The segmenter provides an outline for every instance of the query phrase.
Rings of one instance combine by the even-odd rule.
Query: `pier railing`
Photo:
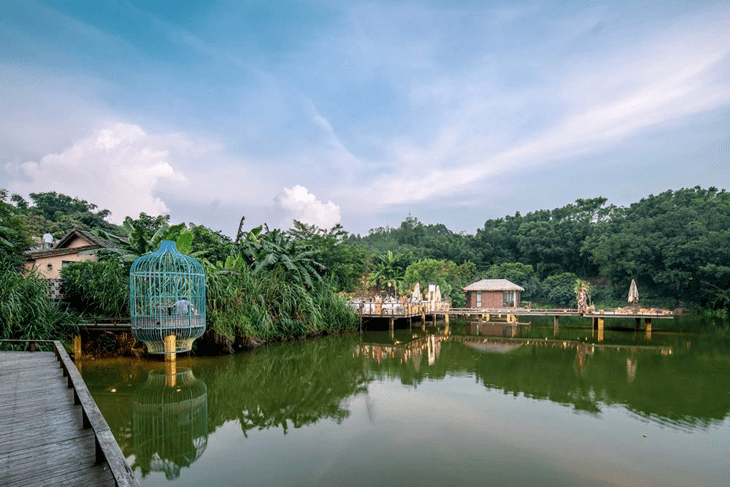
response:
[[[99,410],[81,375],[60,341],[54,340],[16,340],[2,339],[0,343],[29,343],[31,352],[36,350],[36,344],[52,344],[54,353],[63,371],[63,376],[68,378],[68,388],[73,389],[74,404],[82,406],[82,414],[83,428],[92,428],[95,434],[96,452],[96,463],[102,463],[106,460],[117,487],[139,487],[139,484],[126,463],[124,456],[103,416]]]

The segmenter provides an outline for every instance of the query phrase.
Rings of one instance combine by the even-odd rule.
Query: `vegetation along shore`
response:
[[[324,230],[295,220],[290,230],[271,229],[265,224],[247,228],[243,217],[234,238],[200,224],[171,222],[169,216],[150,216],[143,213],[119,226],[107,222],[109,212],[87,201],[54,192],[32,193],[29,201],[0,189],[0,316],[1,338],[68,339],[78,332],[78,323],[91,317],[117,319],[129,316],[129,268],[134,258],[156,249],[162,239],[175,240],[179,250],[198,259],[204,266],[207,282],[208,331],[198,347],[220,352],[275,341],[357,330],[357,316],[346,306],[347,298],[392,288],[405,294],[416,285],[437,284],[454,306],[465,306],[463,286],[482,278],[504,278],[523,286],[522,300],[534,307],[575,307],[575,282],[588,283],[592,304],[606,308],[624,305],[629,282],[634,278],[641,290],[642,305],[679,309],[685,315],[665,324],[664,328],[727,333],[730,304],[730,195],[723,189],[695,187],[648,196],[627,207],[612,206],[605,198],[581,199],[563,207],[487,220],[474,234],[456,233],[441,224],[426,224],[409,215],[398,227],[379,227],[362,236],[349,233],[339,225]],[[48,280],[38,268],[29,268],[32,254],[76,228],[105,243],[85,252],[91,257],[83,262],[64,263],[60,272],[63,300],[51,299]]]

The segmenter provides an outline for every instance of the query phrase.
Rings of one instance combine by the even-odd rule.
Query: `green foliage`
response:
[[[7,203],[7,190],[0,188],[0,258],[8,261],[12,267],[19,269],[22,265],[24,261],[22,256],[22,252],[30,243],[23,217],[18,212],[14,206]]]
[[[323,266],[316,260],[317,252],[313,250],[305,243],[291,239],[284,233],[276,229],[263,235],[254,251],[254,264],[252,275],[259,275],[266,273],[277,272],[292,282],[312,288],[315,282],[321,280],[321,274],[324,270]]]
[[[116,226],[106,221],[112,212],[105,209],[99,210],[97,205],[78,198],[53,192],[30,193],[33,204],[29,205],[20,195],[13,195],[12,199],[19,211],[25,214],[29,221],[29,226],[33,234],[52,233],[57,239],[75,227],[82,227],[90,229],[98,228],[110,231],[116,230]]]
[[[404,281],[404,269],[402,255],[398,254],[394,254],[390,249],[385,254],[377,255],[370,277],[370,283],[381,288],[392,287],[396,289],[402,288]]]
[[[347,292],[355,292],[359,279],[366,271],[366,263],[367,251],[361,246],[351,245],[346,238],[347,234],[339,224],[328,230],[320,229],[313,225],[308,225],[295,220],[293,229],[286,233],[297,242],[303,243],[315,252],[316,259],[324,269],[324,274],[334,280],[338,289]]]
[[[546,298],[548,303],[560,307],[573,308],[577,308],[576,293],[576,283],[581,281],[574,273],[562,273],[547,277],[542,284],[543,290],[543,294]]]
[[[7,339],[39,339],[49,340],[56,339],[65,340],[72,336],[77,330],[75,317],[67,312],[60,311],[57,306],[47,298],[47,282],[32,272],[24,276],[16,269],[8,258],[0,256],[0,338]]]
[[[113,255],[96,262],[88,261],[66,264],[61,271],[64,292],[74,308],[81,312],[98,316],[121,317],[129,316],[129,275],[130,263],[121,261],[117,256]]]
[[[293,280],[284,266],[275,267],[266,272],[255,273],[247,266],[234,265],[236,258],[228,261],[230,269],[222,271],[207,268],[207,305],[209,321],[214,330],[232,340],[239,340],[250,343],[313,335],[354,329],[357,321],[353,312],[347,307],[345,299],[336,294],[330,282],[312,281],[312,288],[305,287],[304,283]]]
[[[462,307],[466,304],[463,287],[476,279],[476,265],[470,261],[459,265],[451,261],[431,259],[423,259],[409,265],[405,271],[404,280],[404,285],[407,289],[411,289],[418,282],[421,290],[426,289],[429,284],[436,284],[440,286],[444,298],[451,300],[453,307]]]
[[[714,307],[728,305],[728,292],[730,283],[730,194],[713,188],[706,189],[696,188],[667,191],[656,196],[651,195],[626,208],[616,209],[591,237],[587,238],[583,248],[600,268],[601,275],[616,285],[628,287],[628,282],[635,277],[643,299],[659,296],[673,297]]]

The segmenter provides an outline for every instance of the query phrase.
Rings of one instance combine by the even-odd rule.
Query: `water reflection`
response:
[[[366,410],[368,427],[360,426],[362,434],[375,434],[378,421],[397,426],[393,415],[400,411],[407,417],[411,401],[439,388],[441,380],[446,391],[453,382],[470,389],[459,401],[481,396],[485,389],[507,395],[554,403],[590,414],[581,417],[601,416],[610,409],[624,409],[650,422],[693,430],[723,423],[730,413],[730,341],[654,333],[650,342],[644,334],[605,332],[602,343],[588,330],[561,329],[555,339],[553,326],[541,330],[521,327],[513,339],[513,325],[480,325],[443,329],[382,331],[265,346],[251,352],[222,357],[197,357],[178,362],[181,371],[160,371],[161,364],[148,361],[94,361],[83,364],[83,376],[126,456],[134,459],[134,467],[144,475],[160,471],[169,479],[192,482],[179,471],[204,455],[208,437],[228,423],[228,431],[241,439],[282,438],[294,428],[303,430],[292,436],[299,439],[316,430],[317,423],[334,424],[357,423],[356,411]],[[388,395],[399,407],[375,415],[378,403],[396,384],[399,392]],[[401,395],[426,383],[422,393],[400,400]],[[451,419],[439,416],[440,424]],[[266,429],[267,434],[251,434]]]
[[[135,459],[132,469],[139,467],[144,477],[151,472],[163,472],[168,480],[179,478],[181,467],[188,467],[201,457],[207,445],[208,431],[208,408],[206,384],[201,380],[195,378],[191,369],[187,368],[181,371],[176,371],[173,364],[173,370],[153,370],[149,372],[146,382],[137,388],[132,395],[132,432]]]
[[[678,338],[671,342],[651,344],[647,336],[642,336],[643,342],[627,338],[626,334],[606,333],[591,338],[591,334],[560,339],[552,338],[551,330],[524,330],[525,338],[513,337],[513,324],[468,324],[446,336],[445,330],[432,330],[432,334],[421,334],[392,341],[370,342],[370,338],[379,335],[366,333],[362,343],[356,346],[355,355],[366,358],[365,368],[374,380],[397,376],[403,384],[416,386],[425,380],[441,379],[453,375],[472,375],[487,388],[541,400],[545,399],[597,415],[607,406],[620,405],[651,421],[678,426],[707,425],[724,420],[730,410],[730,376],[714,372],[730,367],[730,356],[716,351],[717,347],[729,348],[726,340],[716,344],[703,343],[711,349],[703,354],[691,353],[691,348]],[[430,343],[438,343],[437,353],[430,353]]]

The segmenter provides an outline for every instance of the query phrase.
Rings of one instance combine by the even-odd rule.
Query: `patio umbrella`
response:
[[[634,279],[632,279],[628,295],[628,302],[631,304],[637,305],[639,302],[639,295],[636,283]]]

